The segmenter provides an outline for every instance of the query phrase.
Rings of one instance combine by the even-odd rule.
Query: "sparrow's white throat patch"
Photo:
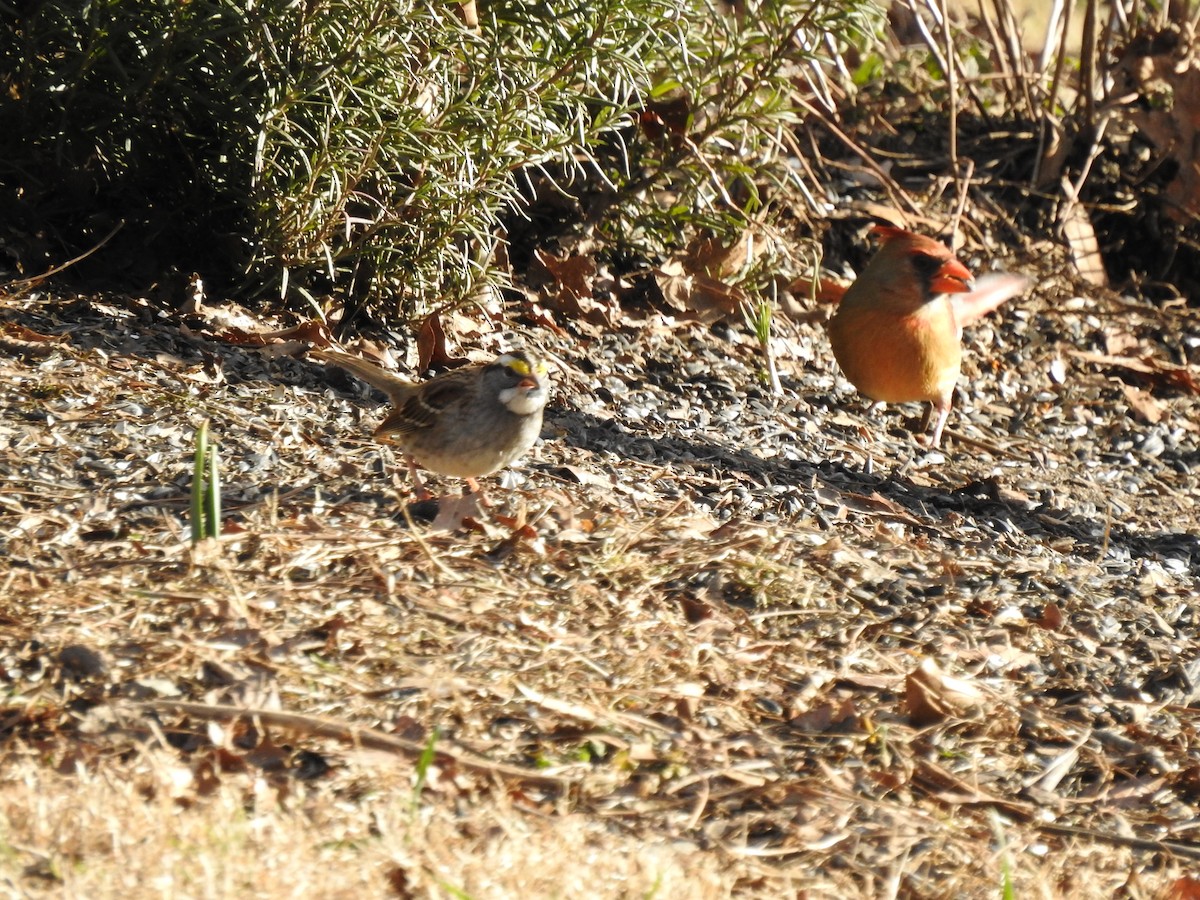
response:
[[[532,388],[525,388],[517,387],[506,388],[499,393],[499,398],[506,408],[518,415],[527,415],[535,413],[543,408],[547,399],[547,392],[544,386]]]

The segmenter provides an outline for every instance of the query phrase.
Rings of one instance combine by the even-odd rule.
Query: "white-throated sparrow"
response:
[[[417,489],[424,491],[413,463],[431,471],[465,479],[474,493],[480,491],[475,479],[492,473],[514,462],[531,447],[539,435],[549,391],[547,366],[539,359],[523,351],[511,351],[498,356],[494,361],[451,370],[422,383],[412,383],[360,358],[336,351],[313,349],[309,355],[340,366],[388,395],[394,408],[373,433],[376,440],[396,445],[407,455]]]

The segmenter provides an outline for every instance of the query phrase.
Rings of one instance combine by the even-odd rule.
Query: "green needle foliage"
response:
[[[873,26],[868,0],[761,0],[731,11],[704,0],[594,0],[571,4],[480,2],[478,27],[469,26],[456,3],[406,0],[262,0],[253,4],[223,0],[94,0],[77,5],[35,1],[0,17],[0,78],[10,102],[0,107],[0,198],[15,210],[14,226],[47,237],[24,248],[22,264],[32,272],[91,247],[123,221],[119,235],[84,264],[134,283],[156,280],[169,265],[199,272],[216,287],[326,310],[319,298],[330,293],[385,320],[413,316],[433,304],[466,297],[492,276],[491,263],[502,222],[522,213],[535,180],[564,195],[589,198],[586,217],[619,251],[647,257],[679,243],[685,227],[730,233],[755,218],[764,205],[763,189],[799,177],[785,162],[784,132],[797,118],[795,87]],[[661,130],[648,126],[663,103],[681,113]]]

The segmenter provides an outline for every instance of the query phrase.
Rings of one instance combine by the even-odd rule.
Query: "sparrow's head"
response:
[[[487,377],[496,387],[498,399],[512,412],[519,415],[530,415],[542,410],[548,399],[549,390],[548,369],[544,362],[526,351],[514,350],[501,355],[488,366]]]

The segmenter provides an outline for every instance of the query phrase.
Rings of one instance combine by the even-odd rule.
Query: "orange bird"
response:
[[[936,417],[930,446],[939,446],[960,371],[962,329],[1028,287],[1030,279],[1001,272],[982,277],[976,288],[969,271],[946,246],[930,238],[890,226],[877,225],[872,229],[883,245],[844,294],[828,328],[834,354],[846,378],[871,400],[893,403],[927,401]]]

